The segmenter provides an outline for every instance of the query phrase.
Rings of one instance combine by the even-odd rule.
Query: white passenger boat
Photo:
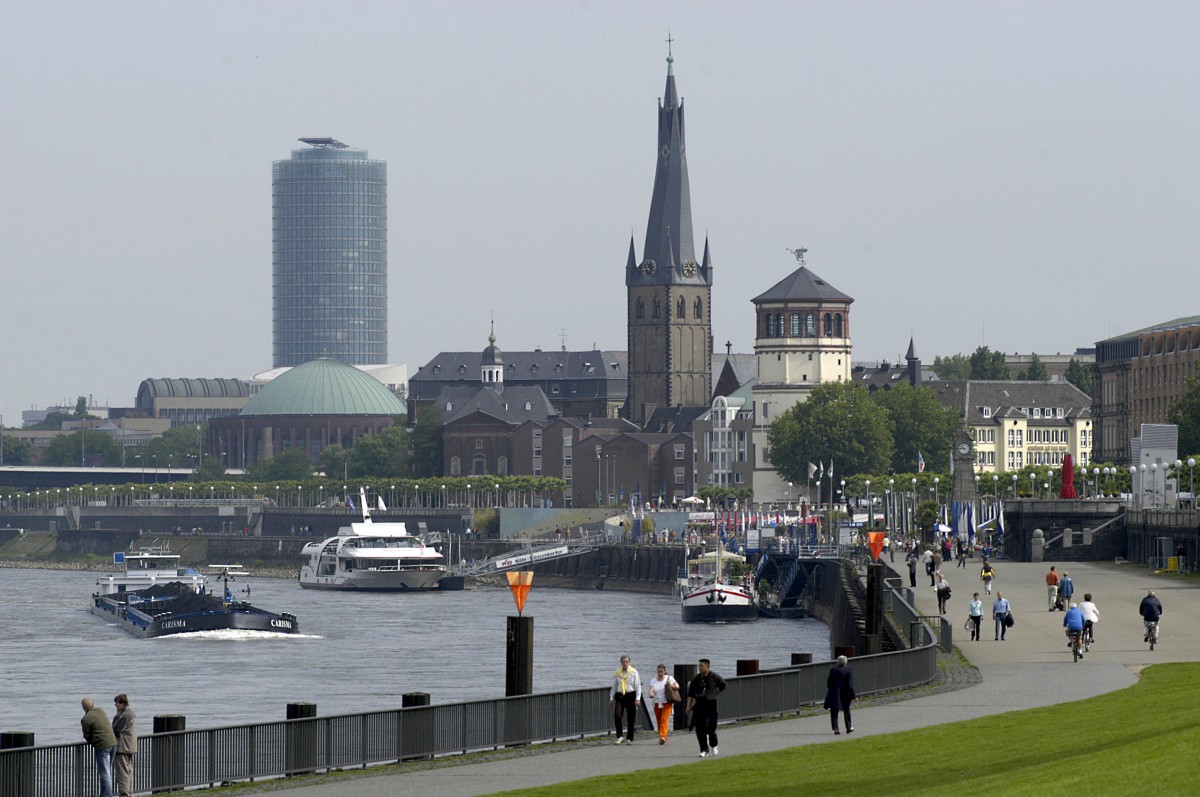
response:
[[[299,575],[300,586],[307,588],[347,590],[397,591],[435,589],[448,572],[441,553],[425,544],[420,538],[409,534],[403,522],[373,522],[364,489],[360,491],[363,520],[341,528],[336,536],[305,545],[301,552],[306,558]]]
[[[707,622],[742,622],[756,620],[759,615],[757,597],[752,589],[728,581],[722,577],[722,563],[745,562],[745,557],[719,549],[687,561],[687,575],[680,582],[681,593],[682,618],[684,623]]]

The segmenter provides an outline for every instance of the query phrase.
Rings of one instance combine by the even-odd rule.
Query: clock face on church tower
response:
[[[686,260],[682,265],[682,272],[684,276],[690,278],[695,276],[697,272],[697,265],[695,261],[691,260]]]
[[[652,260],[645,260],[641,265],[641,271],[645,277],[652,277],[656,272],[656,263]]]

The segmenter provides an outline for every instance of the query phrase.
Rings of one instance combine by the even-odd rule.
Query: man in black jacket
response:
[[[688,701],[686,711],[690,716],[690,727],[694,728],[699,745],[701,758],[707,757],[710,753],[715,756],[719,754],[718,741],[716,730],[718,719],[717,698],[727,685],[721,676],[710,669],[710,661],[706,658],[701,658],[698,664],[698,673],[690,682],[687,694]]]

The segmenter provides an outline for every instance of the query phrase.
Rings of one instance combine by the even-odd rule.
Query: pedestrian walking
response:
[[[911,589],[916,587],[917,570],[918,558],[915,551],[910,551],[907,556],[907,563],[909,572],[910,584]]]
[[[996,637],[996,641],[1004,641],[1006,632],[1012,623],[1011,618],[1011,606],[1009,602],[1004,596],[1002,592],[998,592],[995,600],[993,603],[993,615]]]
[[[1055,611],[1058,599],[1058,589],[1060,577],[1056,570],[1055,566],[1051,566],[1045,577],[1045,582],[1047,590],[1048,607],[1049,611]]]
[[[936,586],[936,573],[940,571],[940,568],[943,562],[943,558],[937,551],[932,554],[931,567],[929,573],[931,580],[931,586]]]
[[[718,695],[727,687],[722,677],[710,669],[710,662],[706,657],[698,661],[698,673],[691,681],[688,688],[686,712],[690,715],[689,728],[694,729],[700,749],[700,757],[704,758],[710,755],[719,755],[717,729],[718,716],[717,703]]]
[[[985,560],[982,566],[980,575],[985,587],[985,593],[990,595],[992,591],[992,583],[996,576],[996,572],[991,563]]]
[[[637,670],[631,666],[629,656],[621,656],[620,666],[614,675],[610,693],[610,704],[614,709],[614,720],[616,732],[616,744],[630,743],[634,742],[638,706],[641,694],[640,676]],[[624,719],[627,730],[622,738],[622,725]]]
[[[969,602],[968,613],[968,621],[970,625],[971,637],[971,641],[979,641],[981,634],[982,602],[978,593],[973,593],[973,599]]]
[[[666,744],[668,735],[673,706],[681,700],[680,687],[677,681],[671,676],[667,674],[666,665],[659,663],[656,678],[647,684],[648,696],[653,707],[659,738],[659,745]]]
[[[940,572],[937,573],[936,591],[939,613],[946,614],[946,606],[951,594],[951,589],[944,575]]]
[[[132,762],[133,756],[138,751],[136,714],[130,706],[128,696],[123,693],[116,696],[114,700],[116,712],[112,721],[112,730],[118,742],[114,758],[114,785],[117,797],[132,797],[134,793],[133,768]]]
[[[1069,575],[1069,571],[1064,571],[1058,585],[1058,592],[1060,599],[1058,603],[1060,608],[1064,610],[1071,603],[1075,590],[1073,582]]]
[[[827,692],[824,702],[824,707],[830,711],[832,729],[835,736],[840,734],[838,719],[839,710],[843,715],[845,722],[847,735],[854,732],[851,716],[851,702],[857,697],[854,689],[852,671],[848,666],[848,658],[843,655],[837,658],[835,666],[831,669],[827,679]]]
[[[95,706],[94,701],[89,697],[84,697],[81,702],[84,715],[81,720],[83,739],[93,747],[95,765],[100,787],[100,797],[113,797],[113,780],[112,776],[114,756],[117,744],[117,740],[107,716],[103,710]]]

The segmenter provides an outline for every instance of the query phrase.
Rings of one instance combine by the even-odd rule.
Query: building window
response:
[[[450,471],[451,475],[461,475],[461,461],[459,457],[455,456],[451,458],[450,467]]]
[[[843,320],[842,315],[839,313],[834,315],[834,337],[843,337]]]
[[[775,337],[775,323],[773,314],[768,313],[766,316],[766,337],[769,338]]]
[[[652,318],[657,319],[661,317],[662,313],[661,307],[661,303],[658,297],[654,297],[652,307]]]
[[[791,313],[791,326],[790,333],[791,337],[799,337],[801,329],[800,314],[798,313]]]
[[[685,446],[681,444],[676,444],[674,448],[674,455],[676,460],[683,460],[685,453]]]
[[[833,332],[832,317],[831,313],[825,313],[822,318],[823,326],[823,337],[832,337]]]
[[[508,475],[508,459],[504,456],[500,456],[497,461],[497,475]]]
[[[674,473],[674,484],[679,485],[685,484],[685,470],[682,468],[675,468]]]
[[[703,320],[703,302],[701,298],[697,297],[694,303],[693,310],[695,320]]]
[[[805,336],[810,337],[816,337],[816,314],[811,312],[806,314],[805,323]]]
[[[676,315],[677,319],[683,320],[685,317],[685,302],[682,296],[678,298],[677,306],[677,310]]]
[[[645,310],[643,298],[637,298],[635,316],[638,319],[643,319]]]
[[[473,466],[472,475],[486,475],[486,459],[481,456],[476,456],[473,461]]]
[[[477,451],[483,449],[483,439],[475,439],[475,448]]]
[[[786,333],[784,323],[784,317],[783,313],[777,313],[775,317],[776,329],[779,337],[784,337]]]

